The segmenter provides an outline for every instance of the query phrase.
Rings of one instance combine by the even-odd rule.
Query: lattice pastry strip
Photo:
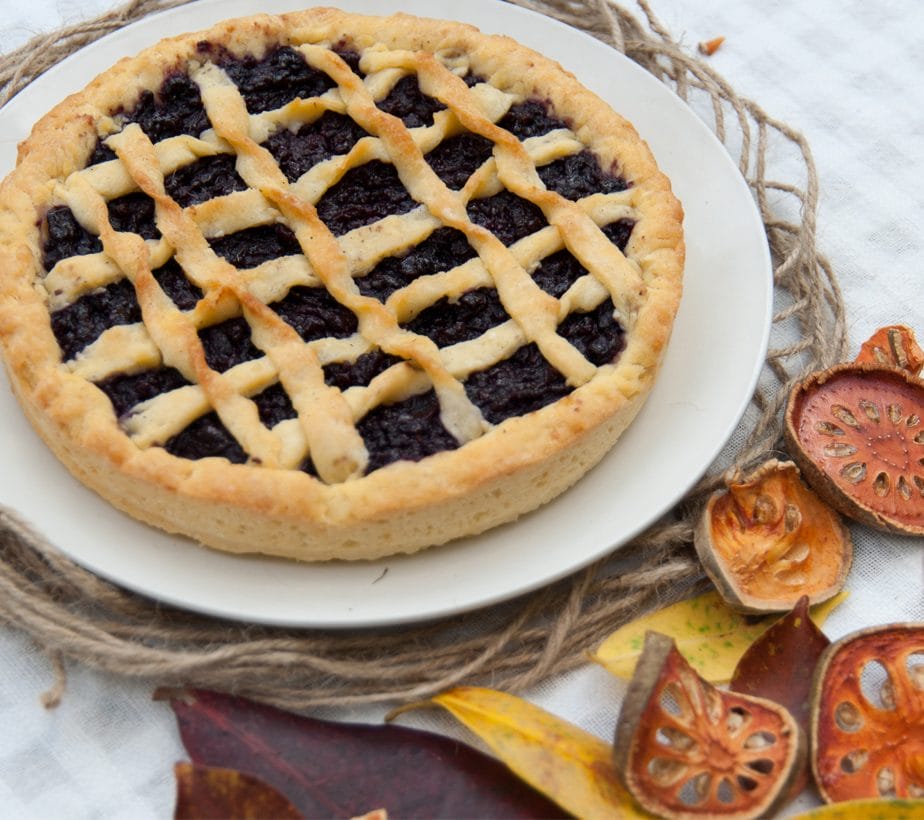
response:
[[[422,547],[507,520],[561,491],[601,456],[637,410],[657,369],[678,299],[683,248],[677,202],[633,129],[554,65],[507,39],[486,37],[467,27],[401,16],[378,20],[326,10],[240,20],[163,44],[112,71],[49,117],[50,134],[74,133],[68,156],[34,162],[34,150],[6,186],[0,236],[14,210],[27,233],[49,213],[44,267],[33,286],[14,276],[0,290],[0,335],[19,393],[56,452],[90,484],[139,516],[228,549],[256,549],[307,558],[366,557]],[[59,343],[37,347],[52,365],[40,391],[30,386],[36,356],[20,354],[23,327],[8,305],[30,301],[41,290]],[[395,203],[341,221],[336,215],[361,180],[379,180]],[[185,453],[178,442],[199,426],[231,438],[218,450],[238,466]],[[120,299],[118,315],[93,332],[66,328],[107,299]],[[75,441],[92,432],[93,442],[105,442],[92,469],[74,465]],[[76,390],[89,406],[79,424],[64,417],[56,391]],[[16,268],[25,257],[14,240],[0,242],[2,260]],[[217,356],[213,340],[239,340],[249,349]],[[74,234],[72,250],[48,251],[51,235]],[[268,237],[268,250],[230,250],[252,237]],[[188,186],[204,174],[226,175],[201,191]],[[234,512],[227,526],[211,514],[211,503]],[[87,165],[85,149],[93,135],[101,140]],[[510,207],[510,229],[491,211]],[[160,73],[162,89],[141,86]],[[185,124],[171,125],[170,105]]]

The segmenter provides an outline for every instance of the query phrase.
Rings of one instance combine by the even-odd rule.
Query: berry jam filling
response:
[[[269,306],[286,322],[294,328],[305,342],[323,338],[344,338],[353,334],[358,327],[355,315],[347,308],[339,303],[324,289],[299,286],[292,288],[285,298]]]
[[[68,361],[93,342],[107,329],[114,326],[135,323],[141,321],[141,310],[132,284],[125,278],[110,284],[102,290],[84,295],[75,302],[51,314],[51,327],[61,349],[63,361]]]
[[[350,118],[329,110],[312,123],[303,125],[294,133],[286,128],[279,129],[267,139],[263,146],[273,155],[289,182],[294,182],[315,165],[334,156],[346,155],[360,138],[367,136],[367,132]]]
[[[54,206],[47,212],[45,220],[45,240],[43,246],[43,265],[46,271],[50,271],[57,262],[69,257],[96,253],[102,251],[102,244],[99,238],[85,230],[76,220],[70,208],[63,206]]]
[[[180,310],[191,310],[203,296],[202,291],[187,278],[181,267],[175,258],[171,258],[165,265],[153,272],[154,277],[164,291]]]
[[[533,279],[541,289],[558,299],[582,276],[588,272],[568,250],[564,249],[544,258],[532,274]],[[624,251],[635,223],[632,219],[623,219],[603,227],[602,231],[620,250]]]
[[[239,269],[248,269],[277,258],[301,253],[301,248],[293,232],[286,226],[278,223],[249,228],[221,237],[210,240],[210,245],[215,253]]]
[[[180,168],[164,179],[166,191],[181,207],[187,207],[238,191],[246,190],[247,186],[236,170],[236,156],[232,154],[218,154],[200,158],[194,162]]]
[[[223,372],[241,363],[258,358],[264,354],[252,344],[250,326],[243,317],[238,317],[201,329],[198,334],[203,347],[207,364],[212,370]]]
[[[475,223],[489,230],[505,245],[509,245],[545,227],[547,223],[541,210],[534,204],[507,190],[504,190],[494,196],[472,200],[467,207],[469,218]]]
[[[398,81],[386,97],[376,105],[379,109],[401,119],[405,126],[412,128],[433,125],[433,113],[445,109],[444,105],[437,100],[425,95],[421,90],[416,76],[406,76]]]
[[[354,386],[367,386],[373,378],[403,360],[398,357],[388,354],[379,349],[375,349],[362,354],[353,362],[336,362],[328,364],[323,367],[326,384],[336,387],[342,391]]]
[[[185,134],[197,137],[210,126],[201,98],[198,86],[191,78],[183,74],[177,73],[166,78],[157,95],[146,91],[127,118],[129,122],[137,122],[153,143],[168,138]]]
[[[236,85],[245,101],[249,113],[253,114],[279,108],[297,98],[306,99],[319,96],[334,86],[334,82],[323,72],[309,66],[298,51],[289,47],[279,47],[270,52],[261,60],[249,55],[242,58],[236,58],[225,52],[217,60],[219,65]]]
[[[335,236],[339,236],[352,230],[375,222],[388,215],[406,213],[417,206],[401,181],[394,166],[378,160],[374,160],[347,171],[337,184],[328,190],[317,204],[317,214]]]
[[[560,373],[545,360],[537,346],[531,343],[519,349],[510,357],[482,371],[472,373],[465,382],[466,393],[473,403],[477,405],[486,419],[493,424],[498,424],[508,418],[528,413],[552,403],[569,394],[571,390]]]
[[[95,384],[110,398],[117,417],[122,418],[133,408],[140,403],[189,384],[179,371],[170,367],[161,367],[134,374],[118,374],[105,379]]]
[[[627,190],[628,185],[622,177],[604,172],[594,154],[587,150],[564,157],[538,168],[538,174],[547,188],[570,200],[574,201],[598,192],[611,193]]]
[[[142,192],[134,192],[108,202],[108,213],[111,226],[117,231],[131,232],[139,235],[146,239],[158,239],[161,235],[155,224],[155,202],[148,195]]]
[[[462,188],[470,176],[488,159],[492,156],[493,142],[479,135],[468,133],[463,133],[447,139],[427,154],[425,158],[439,178],[451,189],[458,190]]]
[[[257,406],[260,420],[267,428],[271,428],[282,421],[298,417],[297,413],[288,395],[280,383],[276,383],[251,398]]]
[[[246,453],[223,424],[217,414],[213,412],[201,417],[165,443],[165,449],[174,456],[192,460],[208,457],[223,457],[234,463],[244,463],[248,460]]]
[[[592,311],[584,313],[572,313],[558,326],[558,333],[566,339],[583,354],[586,359],[597,367],[611,363],[625,346],[624,330],[614,317],[614,307],[611,300],[607,299]]]
[[[456,301],[451,301],[445,296],[423,311],[406,325],[407,329],[415,333],[427,336],[442,348],[461,342],[477,338],[489,329],[506,321],[508,317],[494,288],[483,287],[465,292]]]
[[[458,448],[458,443],[443,425],[440,416],[440,408],[435,392],[431,390],[403,401],[377,407],[359,421],[357,428],[364,441],[369,454],[367,473],[398,460],[418,460],[441,451]]]
[[[425,240],[402,255],[384,259],[366,275],[355,280],[362,295],[373,297],[383,302],[394,292],[406,286],[415,279],[421,276],[449,270],[475,256],[475,252],[462,232],[447,226],[436,230]]]
[[[576,258],[568,250],[564,249],[544,258],[532,274],[532,278],[542,290],[557,298],[561,297],[581,276],[585,275],[587,271]]]
[[[554,130],[568,127],[565,122],[550,115],[550,104],[537,100],[528,100],[512,106],[504,117],[498,122],[499,126],[509,131],[522,141],[532,137],[541,136]]]
[[[137,123],[152,142],[184,134],[197,137],[210,126],[196,83],[187,75],[177,72],[166,77],[160,89],[155,93],[148,91],[143,92],[135,106],[128,111],[122,110],[113,113],[123,114],[125,124]],[[98,143],[87,164],[93,164],[115,158],[115,153],[103,144]]]

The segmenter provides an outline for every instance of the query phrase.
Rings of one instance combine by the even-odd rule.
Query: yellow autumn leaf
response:
[[[890,799],[861,799],[826,805],[795,816],[792,820],[924,820],[924,800]]]
[[[515,774],[578,818],[649,818],[648,814],[637,808],[619,781],[614,762],[611,744],[523,699],[496,690],[474,687],[458,687],[434,697],[431,701],[444,708],[478,736]]]
[[[593,658],[616,676],[631,680],[636,661],[642,650],[646,631],[652,630],[672,637],[683,655],[702,676],[711,682],[720,683],[729,681],[739,660],[746,649],[779,618],[774,616],[758,619],[743,615],[728,607],[717,592],[711,591],[697,597],[680,602],[629,623],[610,635],[599,647]],[[832,610],[847,597],[846,591],[811,609],[811,618],[820,628]]]

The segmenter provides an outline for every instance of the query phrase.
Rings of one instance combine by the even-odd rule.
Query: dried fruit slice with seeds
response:
[[[913,329],[903,325],[891,325],[879,329],[862,345],[855,362],[876,364],[882,366],[898,367],[914,375],[919,375],[924,364],[924,352],[917,343]]]
[[[811,710],[812,768],[819,791],[826,801],[833,802],[863,798],[898,797],[924,798],[924,623],[886,625],[848,635],[827,648],[816,669]]]
[[[698,676],[667,636],[649,631],[617,724],[614,752],[618,770],[627,788],[643,808],[663,818],[717,817],[750,818],[772,813],[784,803],[805,756],[805,738],[794,719],[785,708],[768,700],[720,690]]]
[[[901,534],[924,535],[924,381],[900,369],[863,364],[845,364],[814,374],[792,389],[787,407],[785,433],[791,454],[808,482],[824,499],[843,514],[877,528]]]
[[[849,532],[836,513],[803,483],[795,463],[771,459],[738,481],[727,481],[727,490],[715,492],[708,501],[694,534],[694,545],[706,571],[727,603],[740,611],[755,613],[789,611],[803,595],[808,595],[811,605],[826,600],[842,588],[851,564],[853,549]]]

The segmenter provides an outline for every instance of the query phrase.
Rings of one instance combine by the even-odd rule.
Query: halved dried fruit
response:
[[[913,330],[903,325],[894,325],[880,328],[863,344],[855,361],[857,363],[869,363],[883,366],[898,367],[914,375],[920,374],[924,361],[924,352],[917,343]]]
[[[852,634],[831,645],[822,656],[815,674],[811,709],[812,769],[821,795],[828,803],[870,797],[901,797],[924,798],[924,623],[886,625]]]
[[[694,543],[705,570],[729,605],[741,611],[759,613],[791,610],[800,597],[807,594],[812,604],[827,600],[842,588],[852,561],[853,548],[849,532],[836,513],[802,482],[796,464],[772,459],[740,481],[727,483],[727,490],[714,493],[709,499],[694,534]]]
[[[676,818],[715,816],[747,819],[770,813],[784,803],[805,755],[804,736],[787,709],[770,701],[720,690],[698,676],[667,636],[649,631],[623,706],[616,730],[614,757],[626,787],[643,808],[661,817]]]
[[[812,375],[791,391],[786,414],[785,435],[791,454],[808,482],[827,502],[846,515],[877,528],[901,534],[924,535],[924,381],[902,370],[863,364],[845,364]]]

